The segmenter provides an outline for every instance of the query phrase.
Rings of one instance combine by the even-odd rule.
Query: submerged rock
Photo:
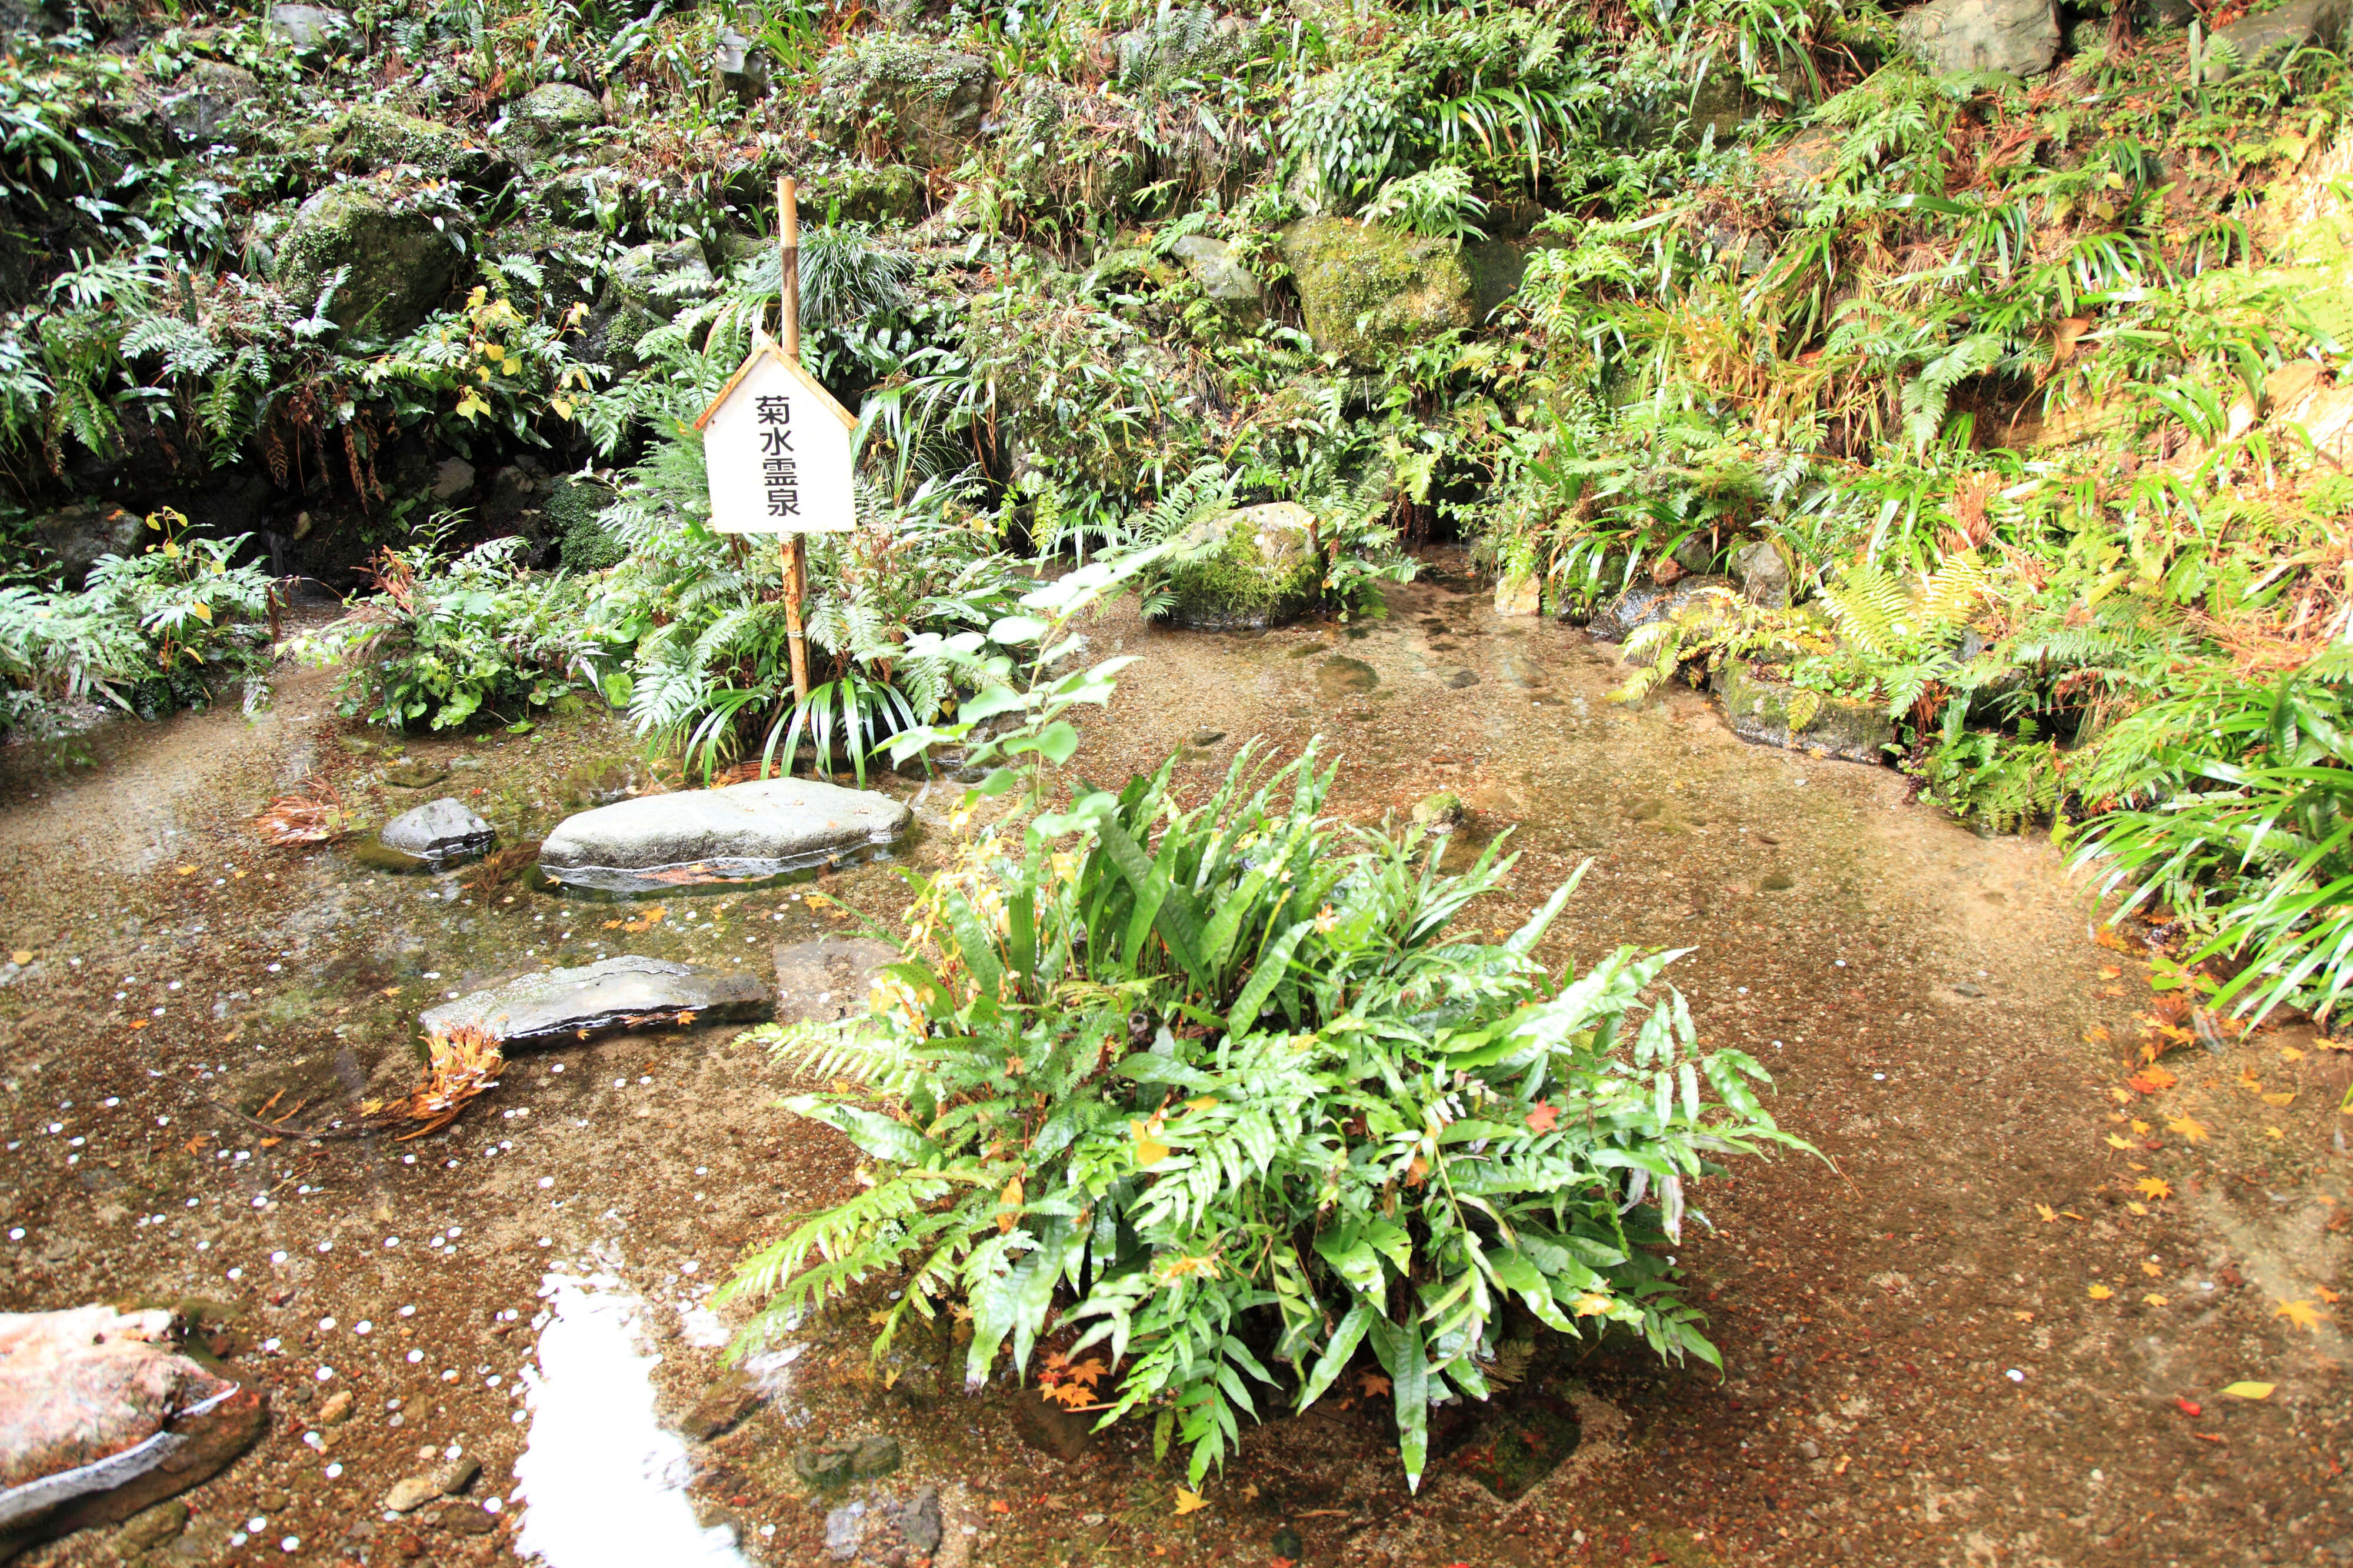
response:
[[[883,967],[902,961],[901,951],[881,941],[830,936],[776,945],[773,952],[777,986],[775,1017],[781,1024],[834,1020],[864,1014],[873,981]]]
[[[876,793],[849,789],[821,781],[788,777],[633,798],[569,816],[548,834],[541,851],[541,868],[551,879],[567,885],[610,891],[649,891],[674,886],[773,877],[829,862],[862,849],[891,844],[912,816],[906,805]]]
[[[418,1020],[427,1034],[445,1035],[462,1026],[485,1031],[504,1043],[537,1041],[641,1026],[754,1020],[766,1016],[772,1004],[767,987],[748,973],[713,970],[667,960],[625,954],[580,967],[526,976],[427,1010]]]
[[[1259,628],[1287,624],[1313,606],[1321,587],[1323,564],[1312,512],[1297,502],[1282,501],[1231,510],[1204,519],[1187,531],[1167,581],[1174,603],[1166,618],[1180,626],[1196,629]]]
[[[495,832],[488,823],[456,799],[443,796],[395,817],[379,833],[379,843],[385,847],[437,867],[485,853],[495,842]]]
[[[1693,605],[1704,603],[1711,593],[1736,591],[1729,578],[1713,575],[1697,575],[1680,578],[1670,586],[1639,582],[1602,607],[1588,626],[1591,635],[1605,641],[1620,642],[1639,628],[1672,616]]]
[[[1819,752],[1832,757],[1871,764],[1882,763],[1894,739],[1893,721],[1872,704],[1820,695],[1819,706],[1802,725],[1791,726],[1791,703],[1799,695],[1796,687],[1756,674],[1746,660],[1732,659],[1717,671],[1711,684],[1729,725],[1744,741]]]
[[[178,1349],[174,1316],[164,1310],[128,1312],[98,1304],[61,1311],[0,1314],[0,1559],[27,1543],[90,1526],[121,1522],[208,1479],[251,1442],[265,1424],[262,1394],[195,1363]]]

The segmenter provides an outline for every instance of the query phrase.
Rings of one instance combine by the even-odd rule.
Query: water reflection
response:
[[[547,1319],[537,1345],[537,1365],[522,1371],[531,1418],[525,1447],[516,1463],[517,1494],[527,1505],[517,1544],[518,1555],[556,1568],[645,1568],[650,1564],[749,1568],[730,1528],[702,1526],[687,1492],[695,1468],[684,1442],[657,1420],[651,1372],[660,1357],[638,1351],[635,1332],[647,1304],[613,1273],[600,1268],[579,1276],[552,1271],[542,1283]]]

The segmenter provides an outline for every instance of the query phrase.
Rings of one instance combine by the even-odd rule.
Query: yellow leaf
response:
[[[1001,1194],[997,1223],[1000,1234],[1008,1234],[1016,1224],[1023,1199],[1023,1184],[1018,1173],[1007,1184]]]
[[[1575,1314],[1579,1317],[1601,1315],[1608,1313],[1614,1304],[1609,1296],[1597,1292],[1588,1291],[1577,1297],[1573,1304]]]
[[[2135,1146],[2130,1142],[2117,1135],[2112,1133],[2105,1136],[2105,1141],[2108,1146],[2117,1150],[2128,1150]]]
[[[212,624],[213,615],[211,607],[208,604],[199,601],[191,605],[191,613],[207,625]]]
[[[2292,1104],[2296,1097],[2295,1092],[2284,1092],[2266,1093],[2260,1096],[2263,1102],[2274,1108],[2283,1109]]]
[[[2160,1177],[2147,1176],[2140,1179],[2137,1184],[2137,1189],[2147,1198],[2160,1200],[2169,1197],[2172,1191],[2168,1184]]]
[[[2316,1287],[2316,1292],[2323,1301],[2333,1304],[2340,1299],[2340,1293],[2325,1287]]]
[[[2292,1062],[2304,1059],[2306,1053],[2293,1047],[2282,1047],[2279,1053],[2283,1060]]]
[[[2144,1304],[2155,1307],[2163,1307],[2168,1304],[2168,1299],[2162,1295],[2155,1293],[2148,1293],[2144,1296],[2143,1300]]]
[[[2036,1315],[2031,1310],[2013,1310],[2013,1316],[2021,1322],[2031,1322]]]
[[[2284,1303],[2275,1310],[2274,1316],[2287,1318],[2294,1325],[2309,1330],[2316,1330],[2327,1318],[2312,1301],[2300,1300]]]
[[[2205,1126],[2190,1117],[2183,1116],[2170,1119],[2167,1124],[2168,1131],[2193,1143],[2204,1141],[2209,1135],[2209,1131]]]
[[[2263,1130],[2265,1136],[2274,1140],[2282,1140],[2285,1136],[2281,1129],[2267,1126]]]
[[[2129,1213],[2137,1216],[2147,1216],[2150,1212],[2147,1205],[2137,1201],[2128,1201],[2126,1206]]]
[[[2083,1040],[2088,1044],[2106,1044],[2111,1038],[2109,1031],[2104,1026],[2095,1026],[2084,1032]]]
[[[2091,1300],[2105,1300],[2113,1297],[2114,1291],[2104,1284],[2094,1284],[2088,1288],[2087,1293]]]
[[[574,405],[568,398],[558,396],[550,399],[550,406],[560,418],[567,419],[571,418],[574,411]]]
[[[32,950],[13,950],[10,955],[12,962],[20,966],[29,963],[34,956]]]
[[[1139,1169],[1151,1169],[1166,1160],[1171,1152],[1169,1147],[1154,1137],[1147,1121],[1141,1121],[1131,1123],[1135,1145],[1135,1161]]]
[[[2037,1203],[2034,1206],[2036,1213],[2044,1223],[2054,1223],[2059,1215],[2047,1204]]]
[[[2275,1385],[2270,1383],[2253,1381],[2243,1381],[2232,1384],[2221,1391],[2224,1395],[2249,1400],[2263,1400],[2268,1398],[2274,1390]]]
[[[2160,1276],[2162,1272],[2161,1265],[2144,1259],[2140,1266],[2145,1274],[2153,1278]]]
[[[1200,1111],[1215,1108],[1219,1102],[1213,1097],[1200,1097],[1185,1102],[1185,1109]]]
[[[2135,1118],[2130,1123],[2131,1130],[2136,1135],[2146,1136],[2151,1130],[2151,1124]]]
[[[1186,1488],[1179,1487],[1175,1489],[1175,1513],[1176,1517],[1181,1517],[1207,1507],[1207,1501],[1203,1496]]]
[[[177,874],[185,877],[195,874],[198,868],[193,865],[184,865],[177,868]]]
[[[2112,1087],[2109,1091],[2114,1099],[2119,1103],[2129,1103],[2132,1097],[2129,1091],[2121,1088]]]

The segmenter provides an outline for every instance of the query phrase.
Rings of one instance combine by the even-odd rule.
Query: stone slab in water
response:
[[[483,1030],[503,1042],[544,1041],[639,1026],[755,1020],[768,1016],[772,997],[766,985],[749,973],[710,969],[668,960],[624,954],[585,966],[528,975],[425,1011],[418,1022],[428,1034],[445,1035],[462,1026]]]
[[[496,833],[487,822],[453,797],[440,797],[391,819],[378,834],[383,847],[438,866],[487,852],[494,841]]]
[[[251,1442],[265,1423],[262,1394],[197,1363],[179,1350],[174,1314],[162,1310],[125,1312],[104,1304],[56,1311],[0,1314],[0,1560],[29,1542],[121,1521],[208,1479]]]
[[[729,786],[642,796],[575,815],[555,826],[542,846],[540,867],[551,879],[566,885],[608,891],[637,892],[699,883],[759,879],[807,868],[892,841],[911,820],[907,805],[884,795],[812,780],[782,777]]]

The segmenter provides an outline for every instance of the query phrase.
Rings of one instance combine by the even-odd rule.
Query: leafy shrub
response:
[[[53,726],[61,720],[58,704],[94,699],[150,717],[174,707],[199,707],[210,702],[215,682],[241,677],[248,709],[267,699],[268,637],[255,621],[267,614],[269,582],[258,566],[232,563],[247,536],[224,541],[187,537],[183,516],[168,509],[147,519],[162,541],[137,555],[101,557],[80,592],[51,592],[26,584],[0,588],[0,730]]]
[[[1487,215],[1487,204],[1473,193],[1471,173],[1459,166],[1446,165],[1388,181],[1364,212],[1366,219],[1430,237],[1482,240],[1488,237],[1475,225]]]
[[[1461,877],[1437,871],[1442,840],[1341,826],[1320,815],[1333,776],[1310,752],[1274,769],[1246,750],[1211,801],[1187,811],[1172,795],[1173,764],[1030,823],[979,832],[918,892],[903,963],[891,967],[865,1019],[768,1033],[784,1052],[862,1091],[799,1097],[791,1109],[843,1131],[872,1161],[860,1195],[810,1217],[746,1263],[729,1290],[767,1300],[754,1334],[880,1272],[906,1271],[906,1290],[881,1319],[878,1354],[908,1321],[955,1303],[971,1314],[967,1382],[977,1387],[1006,1352],[1023,1369],[1044,1335],[1083,1326],[1066,1355],[1105,1342],[1117,1373],[1104,1423],[1151,1407],[1159,1447],[1181,1436],[1195,1486],[1261,1408],[1251,1384],[1303,1410],[1366,1345],[1391,1380],[1403,1466],[1419,1484],[1430,1405],[1456,1395],[1483,1399],[1507,1302],[1566,1334],[1624,1325],[1663,1356],[1718,1361],[1656,1246],[1680,1237],[1694,1185],[1724,1156],[1787,1143],[1749,1088],[1765,1071],[1738,1051],[1699,1052],[1679,993],[1645,1005],[1641,995],[1675,955],[1620,951],[1583,976],[1552,980],[1530,956],[1575,881],[1498,946],[1448,939],[1448,928],[1514,866],[1492,847]]]
[[[377,590],[341,620],[296,640],[296,651],[318,663],[343,663],[341,711],[398,732],[423,723],[436,730],[457,728],[485,713],[522,723],[528,714],[582,685],[595,685],[595,657],[607,652],[586,621],[581,580],[564,575],[536,582],[516,570],[515,554],[526,542],[517,536],[493,540],[451,558],[442,554],[438,531],[406,550],[381,549],[371,570]]]

